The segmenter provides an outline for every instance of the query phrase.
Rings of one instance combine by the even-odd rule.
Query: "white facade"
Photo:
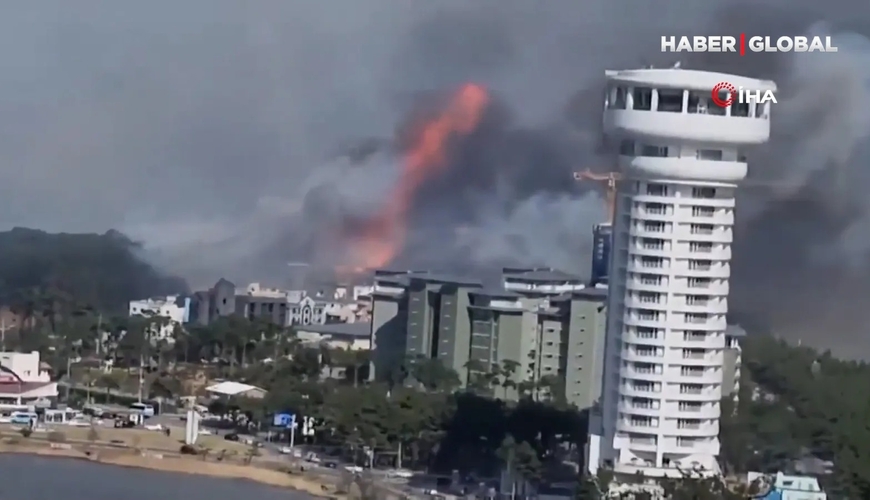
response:
[[[52,381],[49,372],[41,365],[39,351],[34,351],[30,353],[10,352],[0,352],[0,365],[6,369],[16,374],[24,383],[47,383]],[[0,383],[11,383],[17,380],[13,374],[4,371],[0,373]]]
[[[589,465],[591,473],[604,465],[623,475],[641,473],[646,477],[681,476],[680,469],[706,474],[718,474],[720,400],[722,395],[723,367],[736,187],[748,172],[742,148],[768,141],[770,104],[719,107],[712,103],[710,90],[721,80],[750,89],[776,90],[774,83],[729,75],[674,68],[607,72],[608,85],[603,130],[623,176],[617,199],[611,264],[606,356],[601,407],[590,424]]]
[[[58,397],[57,382],[52,382],[48,367],[41,363],[39,352],[34,351],[30,353],[10,352],[0,352],[0,364],[4,368],[0,373],[0,415],[7,415],[10,411],[26,409],[40,401]]]
[[[166,324],[160,326],[157,332],[158,339],[167,339],[171,338],[176,325],[184,324],[187,321],[189,312],[189,299],[184,299],[183,305],[179,306],[178,296],[168,296],[165,298],[156,298],[141,300],[131,301],[129,305],[129,316],[156,316],[165,318],[169,320]]]

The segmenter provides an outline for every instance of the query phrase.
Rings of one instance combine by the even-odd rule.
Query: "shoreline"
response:
[[[69,444],[61,445],[45,443],[15,443],[1,442],[0,447],[0,454],[15,454],[83,460],[98,464],[111,465],[130,468],[231,479],[241,479],[267,485],[285,488],[319,498],[339,498],[343,496],[334,493],[334,486],[302,473],[283,472],[254,465],[245,465],[222,462],[205,461],[199,458],[180,456],[169,456],[155,452],[138,453],[131,448],[102,448],[97,445],[86,450]]]

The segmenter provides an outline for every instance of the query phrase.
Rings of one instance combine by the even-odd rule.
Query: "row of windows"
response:
[[[642,256],[638,259],[633,260],[635,264],[648,269],[661,269],[669,267],[671,259],[659,257]],[[711,260],[705,260],[688,259],[688,269],[694,271],[711,271],[713,264]],[[662,284],[662,276],[647,274],[641,274],[639,280],[643,285],[658,285]],[[695,253],[710,253],[711,249],[704,247],[698,247],[692,251]],[[690,278],[695,281],[698,278]]]
[[[671,224],[661,221],[644,221],[641,223],[636,224],[637,227],[643,229],[644,231],[661,233],[670,232],[673,226]],[[703,235],[710,235],[714,234],[716,226],[712,224],[690,224],[690,234]],[[653,250],[657,248],[649,248]]]
[[[634,380],[627,384],[628,388],[639,391],[646,392],[661,392],[661,384],[657,382],[642,381]],[[704,384],[679,384],[679,390],[681,394],[701,394],[704,390]]]
[[[641,339],[658,340],[660,335],[664,335],[663,330],[650,327],[636,327],[634,330],[635,336]],[[707,340],[710,335],[708,332],[696,330],[685,330],[683,333],[683,340],[689,342],[702,342]],[[704,296],[687,296],[687,301],[689,297],[698,298],[702,298],[705,300],[712,297]]]
[[[646,111],[652,111],[655,102],[655,111],[662,112],[715,115],[720,116],[750,117],[768,119],[769,108],[766,103],[741,103],[735,102],[727,108],[720,107],[713,100],[712,94],[708,92],[677,89],[660,89],[645,87],[636,87],[614,86],[608,90],[606,98],[606,108],[611,109]],[[720,95],[721,100],[727,100],[729,96],[724,90]]]
[[[658,399],[645,398],[639,397],[623,397],[622,400],[628,402],[633,408],[642,409],[659,409],[660,403]],[[690,412],[700,412],[703,408],[704,403],[698,402],[680,402],[678,406],[679,411]]]
[[[619,155],[624,156],[638,157],[677,158],[692,158],[700,160],[713,161],[733,161],[746,162],[746,157],[741,153],[736,153],[732,151],[727,152],[719,149],[698,149],[683,147],[674,147],[653,145],[636,142],[632,140],[626,139],[619,142],[618,150]]]
[[[646,195],[668,197],[670,192],[669,185],[653,183],[647,183],[644,190]],[[717,196],[717,192],[716,188],[710,187],[693,187],[691,193],[691,198],[702,199],[715,199]],[[638,192],[640,192],[640,183],[637,183]],[[654,208],[665,208],[663,207],[651,207]],[[665,213],[663,209],[661,213]]]
[[[632,237],[635,248],[644,250],[655,251],[670,251],[672,248],[670,241],[658,238],[642,237]],[[691,241],[688,245],[689,252],[694,253],[712,253],[717,246],[710,242],[701,242]],[[663,228],[653,222],[646,221],[639,227],[648,232],[663,232]],[[709,225],[693,224],[692,226],[703,228]],[[699,234],[696,230],[694,233]]]
[[[669,205],[661,203],[636,203],[634,208],[642,208],[644,213],[651,215],[673,215],[672,209],[672,205]],[[711,218],[716,215],[717,209],[713,207],[705,206],[692,206],[691,211],[692,217]],[[727,213],[729,209],[720,209],[721,212]],[[699,188],[699,194],[703,193],[703,188]]]
[[[636,317],[640,320],[651,321],[656,321],[665,317],[665,313],[656,310],[644,309],[637,309]],[[683,313],[685,323],[706,324],[712,317],[711,315],[703,313]],[[689,287],[694,288],[707,288],[711,280],[703,278],[691,278]],[[692,286],[693,280],[694,280],[694,285],[703,282],[705,286]]]
[[[642,303],[663,304],[667,303],[667,294],[654,292],[637,292],[636,295],[637,300]],[[684,302],[688,305],[693,305],[700,306],[707,305],[713,297],[708,295],[687,295]]]

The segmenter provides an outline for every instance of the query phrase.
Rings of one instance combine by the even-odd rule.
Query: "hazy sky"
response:
[[[241,280],[263,272],[259,264],[324,256],[311,245],[342,214],[364,211],[383,196],[395,176],[396,158],[386,150],[356,168],[336,155],[363,138],[390,139],[424,93],[447,90],[469,80],[490,86],[498,111],[451,168],[450,185],[434,185],[419,207],[411,240],[426,242],[413,252],[423,261],[454,260],[457,248],[474,263],[512,260],[586,270],[591,225],[605,217],[599,196],[575,191],[569,173],[575,168],[609,169],[595,150],[603,70],[663,61],[658,46],[660,34],[735,34],[743,30],[760,34],[836,33],[849,49],[836,59],[690,57],[686,64],[778,79],[783,92],[772,145],[754,153],[752,175],[820,186],[820,194],[803,192],[789,205],[762,195],[746,203],[738,233],[745,239],[735,262],[740,297],[786,324],[807,325],[799,314],[818,302],[857,338],[864,334],[870,288],[865,262],[870,240],[866,138],[868,134],[867,86],[869,3],[855,0],[766,0],[751,2],[679,0],[356,0],[207,0],[167,1],[34,0],[7,4],[0,19],[0,178],[0,227],[19,225],[58,231],[103,231],[114,227],[144,241],[156,260],[202,285],[224,273]],[[835,312],[846,303],[850,313]]]

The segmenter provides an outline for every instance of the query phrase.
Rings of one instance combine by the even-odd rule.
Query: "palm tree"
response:
[[[503,375],[503,379],[501,384],[504,391],[504,396],[506,400],[508,397],[508,391],[511,389],[516,389],[518,385],[514,379],[517,369],[521,366],[516,360],[502,360],[501,371]]]

